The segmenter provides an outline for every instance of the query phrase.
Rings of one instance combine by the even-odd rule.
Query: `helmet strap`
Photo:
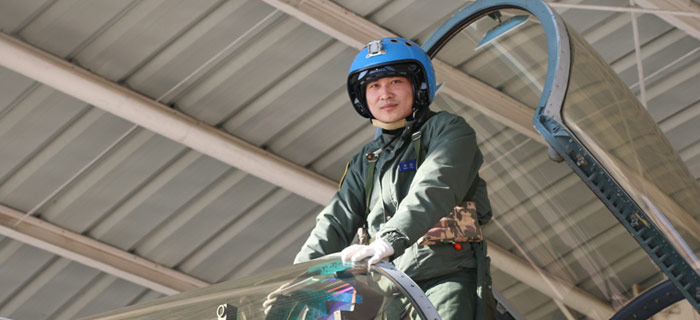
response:
[[[371,122],[373,126],[383,129],[388,130],[393,130],[405,127],[406,123],[406,119],[402,119],[394,122],[388,123],[375,119],[371,119]]]

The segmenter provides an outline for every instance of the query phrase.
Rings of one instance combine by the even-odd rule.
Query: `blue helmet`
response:
[[[399,76],[407,77],[412,82],[414,99],[413,114],[427,108],[433,100],[436,88],[434,70],[430,59],[420,46],[409,40],[396,37],[389,37],[371,42],[358,53],[349,69],[347,86],[350,99],[357,112],[365,118],[373,118],[367,105],[365,95],[365,87],[367,83],[384,77]]]

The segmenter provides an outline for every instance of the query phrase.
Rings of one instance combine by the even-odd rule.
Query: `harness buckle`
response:
[[[412,141],[415,141],[421,139],[422,135],[421,131],[418,131],[414,132],[411,136]]]
[[[365,156],[368,162],[376,162],[378,159],[378,155],[373,152],[370,152],[365,155]]]

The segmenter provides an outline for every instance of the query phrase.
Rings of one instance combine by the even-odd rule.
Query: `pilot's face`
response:
[[[374,118],[386,123],[390,123],[404,119],[410,115],[412,111],[413,101],[413,92],[411,83],[409,79],[404,77],[385,77],[368,83],[366,87],[366,98],[368,106]]]

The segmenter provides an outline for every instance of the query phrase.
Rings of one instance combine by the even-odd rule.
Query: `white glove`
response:
[[[378,238],[369,245],[352,245],[341,251],[341,258],[344,263],[349,260],[355,262],[360,261],[367,257],[371,257],[368,261],[368,269],[372,264],[376,264],[383,259],[387,259],[395,252],[391,245],[379,238]]]
[[[286,289],[290,286],[290,282],[286,282],[288,283],[285,283],[274,291],[268,294],[265,301],[263,302],[264,314],[267,315],[270,311],[273,306],[273,305],[277,300],[279,295]]]

